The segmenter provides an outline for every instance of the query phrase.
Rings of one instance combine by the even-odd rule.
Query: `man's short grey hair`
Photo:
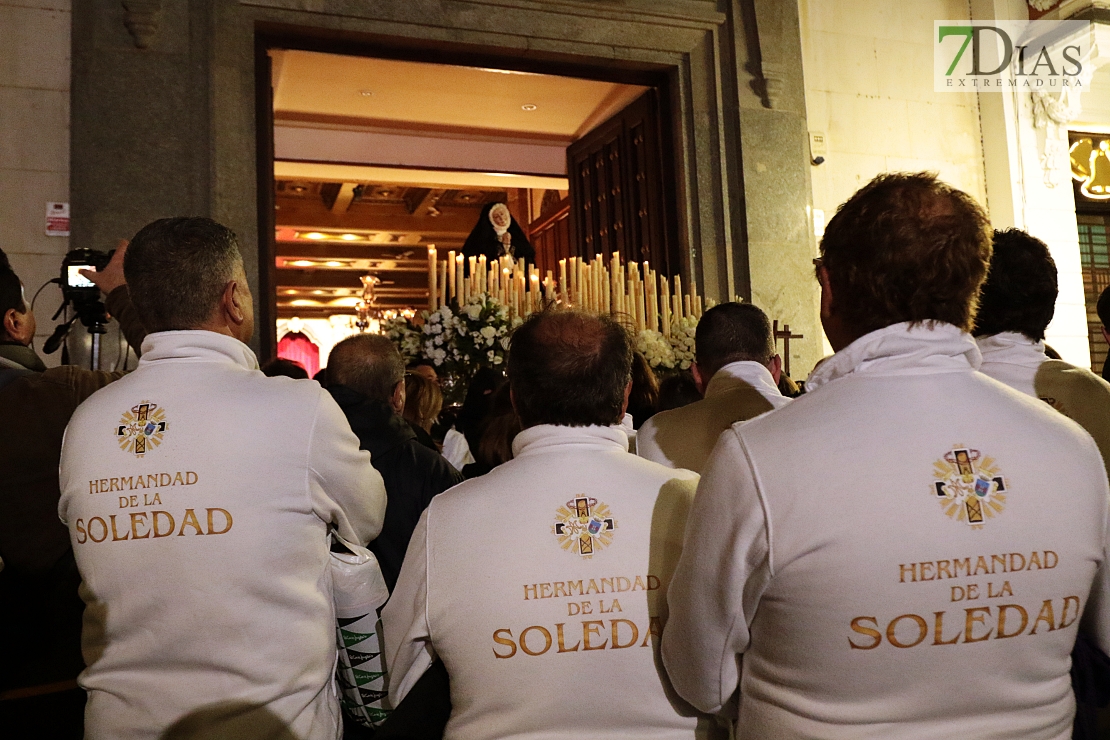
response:
[[[391,340],[387,336],[370,334],[358,334],[343,340],[335,345],[329,354],[327,368],[329,385],[342,385],[375,400],[388,402],[396,385],[404,379],[405,369],[403,358]]]
[[[704,372],[707,379],[728,363],[740,361],[751,361],[766,365],[776,353],[771,321],[761,309],[750,303],[725,302],[707,310],[698,323],[695,336],[696,361],[700,370]]]
[[[236,236],[230,229],[210,219],[201,217],[178,217],[157,220],[144,227],[130,241],[124,260],[124,272],[132,301],[148,332],[196,329],[206,323],[216,311],[227,283],[233,279],[242,262]]]

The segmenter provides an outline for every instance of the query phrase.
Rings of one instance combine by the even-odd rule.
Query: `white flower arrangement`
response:
[[[473,295],[462,307],[456,310],[447,304],[426,316],[423,331],[423,354],[446,373],[468,378],[482,365],[499,366],[504,363],[509,344],[509,331],[522,320],[510,318],[509,308],[487,294]]]
[[[643,329],[635,336],[633,342],[634,349],[644,355],[652,368],[674,369],[675,365],[675,355],[669,342],[660,332],[650,329]]]
[[[673,350],[675,361],[675,366],[684,370],[688,369],[696,359],[695,352],[695,336],[698,319],[687,316],[672,323],[671,329],[670,344]]]
[[[399,316],[381,321],[381,332],[390,338],[397,347],[407,365],[423,356],[423,337],[420,329],[413,325],[410,319],[403,316]]]

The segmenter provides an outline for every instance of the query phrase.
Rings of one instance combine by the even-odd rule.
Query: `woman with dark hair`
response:
[[[472,451],[478,448],[481,436],[480,426],[489,410],[492,394],[504,380],[504,375],[498,370],[487,367],[481,367],[475,373],[468,387],[464,401],[456,416],[454,427],[447,431],[443,445],[443,455],[457,469],[461,471],[465,465],[474,462]]]
[[[628,401],[627,413],[632,416],[634,428],[638,430],[648,418],[656,413],[659,399],[659,382],[646,357],[641,353],[637,351],[633,354],[632,371],[632,387]]]
[[[479,425],[480,433],[478,444],[472,450],[475,461],[464,466],[462,473],[468,479],[484,475],[499,465],[513,458],[512,442],[521,430],[521,424],[513,408],[508,382],[503,382],[491,396],[487,414]]]
[[[483,207],[477,222],[464,244],[462,251],[462,255],[476,257],[484,255],[491,264],[504,254],[523,260],[531,264],[535,263],[535,252],[521,227],[503,203],[492,203]]]

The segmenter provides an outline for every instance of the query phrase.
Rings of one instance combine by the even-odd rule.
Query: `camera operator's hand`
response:
[[[110,261],[103,270],[98,272],[85,270],[79,270],[80,274],[98,286],[105,295],[109,294],[116,288],[126,283],[123,270],[124,255],[129,242],[125,240],[119,240],[117,247]]]

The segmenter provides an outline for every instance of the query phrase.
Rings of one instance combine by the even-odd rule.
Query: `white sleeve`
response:
[[[657,427],[654,418],[648,418],[637,432],[636,441],[636,454],[643,458],[673,468],[675,467],[672,461],[668,459],[656,441]]]
[[[387,668],[389,672],[388,685],[390,701],[395,708],[431,665],[436,655],[431,643],[427,612],[427,538],[429,509],[424,510],[410,540],[401,571],[390,599],[381,613],[384,648]]]
[[[476,462],[469,448],[466,438],[463,434],[452,427],[445,435],[442,452],[443,457],[457,470],[461,471],[465,465]]]
[[[1097,571],[1083,616],[1081,627],[1104,653],[1110,654],[1110,510],[1104,512],[1103,537],[1103,559]],[[1110,495],[1106,499],[1108,508],[1110,508]]]
[[[365,545],[380,534],[384,518],[387,498],[382,476],[372,466],[370,453],[359,449],[359,441],[338,405],[327,392],[321,389],[310,439],[308,452],[309,490],[314,512],[325,522],[334,526],[342,537],[349,541]]]
[[[662,654],[667,673],[679,695],[706,713],[719,713],[739,687],[741,654],[749,647],[749,626],[759,600],[771,576],[769,537],[760,492],[743,444],[735,429],[722,433],[702,475],[687,524],[683,549],[668,592],[669,617],[662,640]]]

